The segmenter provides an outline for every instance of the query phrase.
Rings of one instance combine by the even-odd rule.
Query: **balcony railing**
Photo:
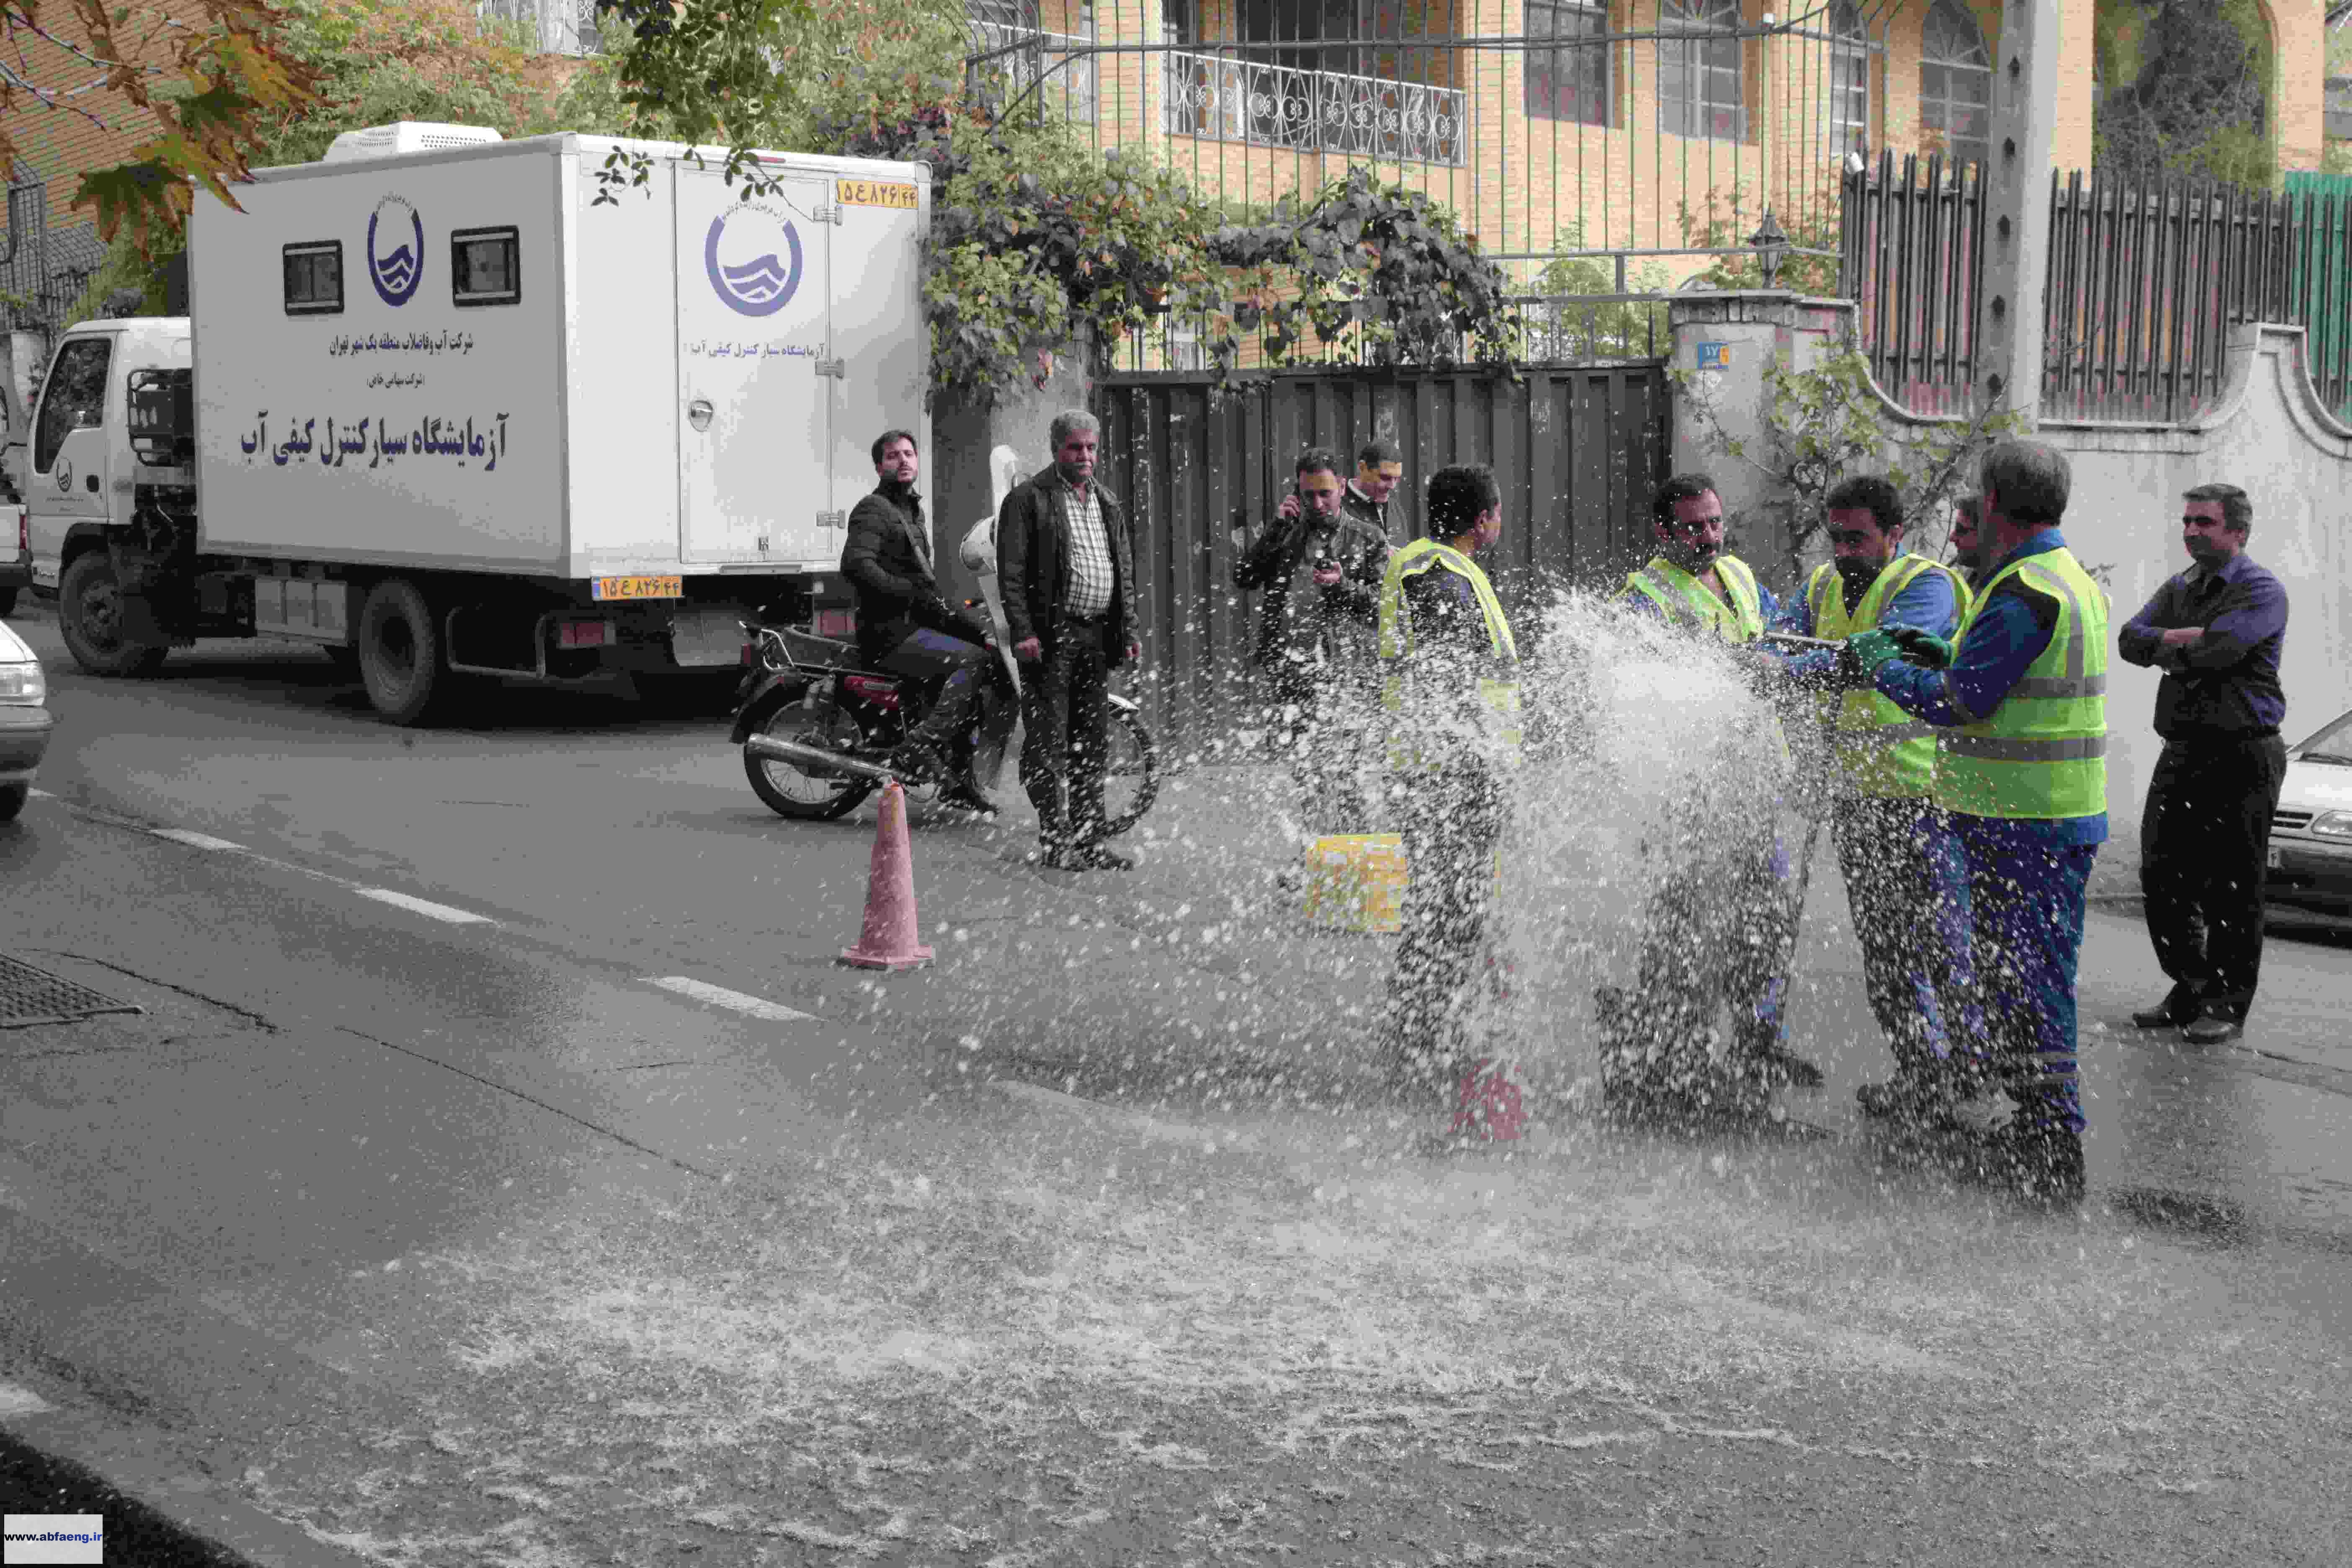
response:
[[[1465,163],[1469,125],[1466,92],[1388,79],[1308,69],[1227,56],[1171,51],[1166,57],[1166,126],[1168,133],[1300,151],[1458,166]]]
[[[1004,102],[1024,99],[1042,81],[1040,94],[1049,102],[1060,95],[1069,120],[1092,121],[1097,106],[1096,55],[1075,53],[1095,47],[1091,38],[1046,32],[974,16],[970,19],[971,32],[988,68],[1004,77]]]
[[[483,19],[529,26],[531,45],[540,52],[577,56],[594,55],[601,50],[594,0],[478,0],[478,13]]]

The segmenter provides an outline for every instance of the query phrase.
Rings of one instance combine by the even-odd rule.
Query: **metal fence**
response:
[[[2078,173],[2053,183],[2043,410],[2090,418],[2171,424],[2213,405],[2224,391],[2229,331],[2242,322],[2268,321],[2305,326],[2312,378],[2328,405],[2342,409],[2352,392],[2352,337],[2346,329],[2347,290],[2352,290],[2352,200],[2338,194],[2254,193],[2216,184],[2175,183],[2151,190],[2096,190]]]
[[[582,56],[600,53],[601,45],[595,0],[478,0],[478,15],[486,21],[504,23],[529,30],[527,43],[541,52]]]
[[[1986,202],[1980,165],[1947,168],[1941,157],[1881,155],[1875,170],[1847,180],[1841,232],[1840,296],[1856,301],[1857,333],[1876,381],[1898,404],[1923,414],[1965,411],[1977,379]]]
[[[1480,374],[1328,369],[1256,376],[1222,395],[1213,377],[1181,374],[1115,374],[1097,384],[1093,405],[1103,420],[1102,480],[1127,503],[1132,521],[1147,668],[1142,689],[1155,730],[1189,751],[1231,732],[1247,715],[1246,656],[1257,600],[1233,586],[1233,567],[1252,531],[1274,515],[1299,450],[1322,445],[1348,458],[1375,435],[1396,441],[1406,456],[1406,483],[1397,493],[1397,537],[1418,526],[1418,490],[1433,469],[1456,461],[1491,464],[1502,486],[1505,530],[1490,571],[1507,606],[1523,610],[1552,582],[1602,585],[1627,573],[1647,554],[1646,497],[1666,472],[1670,434],[1664,367],[1653,362],[1600,366],[1528,366],[1515,378]]]
[[[1769,204],[1802,247],[1835,225],[1841,162],[1889,125],[1922,126],[1925,79],[1886,69],[1889,26],[1919,26],[1896,0],[1823,0],[1769,26],[1746,20],[1733,0],[1465,0],[1402,5],[1396,0],[1254,0],[1223,6],[1169,0],[971,0],[973,82],[1003,106],[1061,119],[1099,149],[1119,147],[1179,173],[1195,192],[1240,218],[1265,214],[1284,197],[1308,196],[1358,164],[1444,204],[1521,285],[1558,292],[1540,274],[1563,256],[1632,258],[1621,292],[1668,289],[1705,267],[1709,254],[1742,249]]]
[[[106,258],[105,249],[89,225],[50,228],[47,183],[30,179],[8,187],[5,235],[0,237],[0,327],[55,332]]]
[[[2257,321],[2304,326],[2312,380],[2328,406],[2352,413],[2352,188],[2327,182],[2264,194],[2204,182],[2174,182],[2151,189],[2095,187],[2079,172],[2052,175],[2050,247],[2043,299],[2045,350],[2040,409],[2046,417],[2174,425],[2215,406],[2226,388],[2226,350],[2232,327]],[[1984,189],[1973,171],[1949,174],[1935,162],[1881,160],[1874,173],[1846,184],[1840,292],[1856,300],[1859,337],[1879,384],[1904,407],[1931,415],[1970,407],[1983,296]]]

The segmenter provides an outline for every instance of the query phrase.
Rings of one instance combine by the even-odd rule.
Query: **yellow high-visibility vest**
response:
[[[1851,689],[1824,704],[1839,765],[1850,785],[1864,795],[1887,799],[1928,799],[1933,794],[1937,747],[1936,731],[1872,688]],[[1806,588],[1816,637],[1839,642],[1858,632],[1877,627],[1885,606],[1922,575],[1937,572],[1951,579],[1958,604],[1967,605],[1967,591],[1948,568],[1906,552],[1888,563],[1850,615],[1845,610],[1841,582],[1833,562],[1817,568]]]
[[[1944,731],[1939,737],[1934,799],[1953,812],[1988,818],[2049,820],[2099,815],[2106,810],[2105,776],[2108,602],[2105,592],[2067,549],[2019,558],[1989,580],[1975,599],[1959,639],[1962,647],[1997,585],[2013,575],[2056,599],[2061,609],[2048,646],[1991,712],[1974,723]]]
[[[1702,580],[1659,556],[1629,575],[1620,597],[1639,594],[1657,605],[1670,624],[1710,628],[1729,643],[1754,642],[1765,629],[1756,579],[1751,569],[1736,556],[1719,555],[1714,567],[1731,601],[1727,604],[1706,587]]]
[[[1383,575],[1378,611],[1378,655],[1383,668],[1381,700],[1389,721],[1388,752],[1391,766],[1400,771],[1435,771],[1440,760],[1423,752],[1406,730],[1412,632],[1402,592],[1405,580],[1436,568],[1452,572],[1469,582],[1481,610],[1496,665],[1512,672],[1509,676],[1480,677],[1477,694],[1495,716],[1501,762],[1515,762],[1520,742],[1520,698],[1516,645],[1507,620],[1486,574],[1466,554],[1429,538],[1415,540],[1391,554]]]

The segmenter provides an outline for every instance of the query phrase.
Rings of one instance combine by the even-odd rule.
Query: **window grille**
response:
[[[1744,100],[1743,42],[1733,30],[1740,25],[1738,0],[1664,0],[1659,17],[1659,31],[1690,36],[1685,42],[1659,41],[1657,51],[1660,131],[1667,134],[1738,142],[1747,140],[1747,114]]]
[[[341,241],[293,243],[283,247],[284,310],[289,316],[340,313],[343,308],[343,274]]]
[[[1830,8],[1827,29],[1836,40],[1830,47],[1828,63],[1829,91],[1828,120],[1832,156],[1842,161],[1848,152],[1866,147],[1871,142],[1870,89],[1871,61],[1867,36],[1853,0],[1835,0]]]
[[[1611,49],[1607,44],[1594,42],[1579,47],[1545,48],[1531,43],[1523,57],[1526,110],[1530,117],[1605,126],[1611,123]],[[1530,38],[1599,38],[1608,32],[1609,19],[1605,7],[1563,0],[1527,0],[1527,33]]]
[[[519,236],[517,227],[461,230],[452,233],[452,288],[454,303],[461,307],[513,304],[520,300]]]
[[[1924,22],[1920,74],[1919,113],[1923,150],[1943,152],[1951,165],[1990,162],[1991,58],[1979,24],[1954,0],[1935,0]]]

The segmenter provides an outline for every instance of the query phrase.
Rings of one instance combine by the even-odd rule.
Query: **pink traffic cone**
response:
[[[1519,1068],[1515,1066],[1502,1066],[1487,1058],[1480,1059],[1461,1082],[1459,1107],[1448,1130],[1448,1136],[1471,1135],[1488,1142],[1514,1141],[1521,1136],[1528,1118],[1523,1107]]]
[[[919,944],[905,802],[901,784],[896,779],[885,783],[878,813],[877,835],[871,858],[868,890],[860,941],[842,953],[840,962],[850,966],[897,971],[928,965],[934,960],[934,949]]]

